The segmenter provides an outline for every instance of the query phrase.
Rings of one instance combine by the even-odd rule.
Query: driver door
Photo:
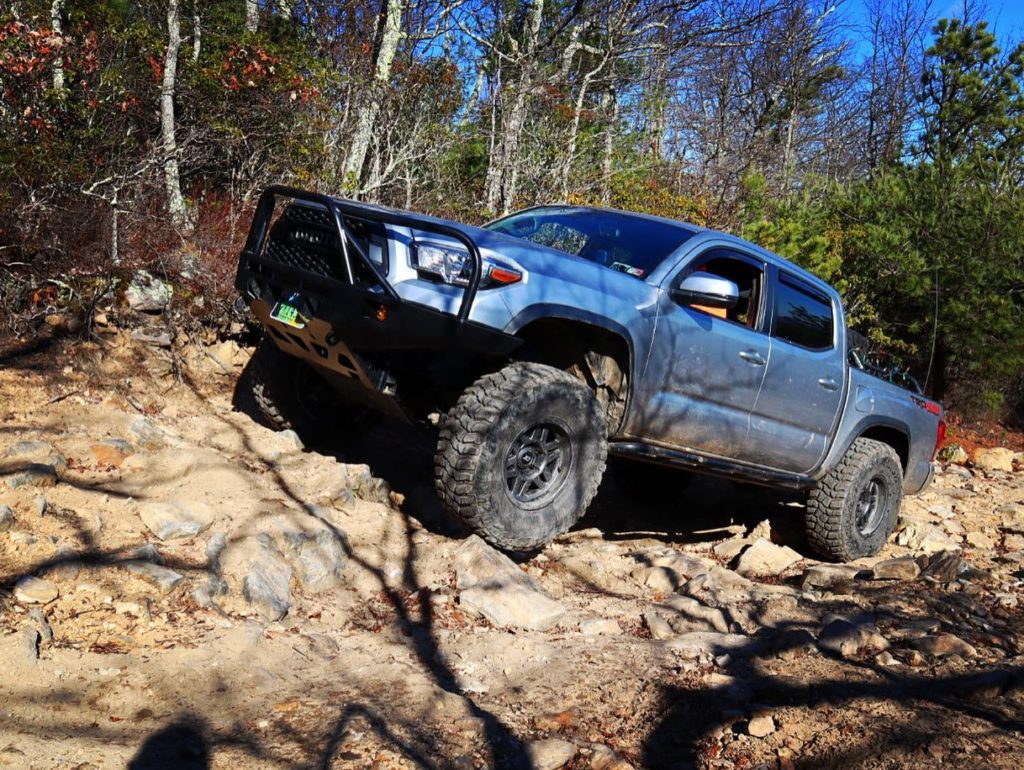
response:
[[[695,257],[668,279],[659,298],[659,314],[644,380],[648,397],[636,421],[631,422],[630,432],[660,444],[733,459],[742,459],[749,430],[751,413],[765,376],[770,352],[770,339],[764,330],[765,264],[760,260],[730,249],[714,248]],[[710,307],[682,304],[671,295],[685,277],[700,270],[736,282],[741,297],[736,306],[723,312]]]

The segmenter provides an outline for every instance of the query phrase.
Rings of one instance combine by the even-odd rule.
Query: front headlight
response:
[[[472,268],[470,262],[470,255],[464,249],[434,243],[417,241],[413,251],[413,259],[417,270],[440,277],[445,283],[463,286],[468,284]]]

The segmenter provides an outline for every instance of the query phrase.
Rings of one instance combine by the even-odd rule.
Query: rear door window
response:
[[[775,290],[772,335],[777,338],[811,350],[827,350],[833,348],[834,330],[834,322],[832,305],[828,298],[797,280],[781,272]]]

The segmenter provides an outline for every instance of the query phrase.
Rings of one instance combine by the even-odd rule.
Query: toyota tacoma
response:
[[[824,558],[843,561],[879,552],[894,528],[903,495],[918,493],[931,481],[933,456],[944,434],[943,409],[910,384],[903,388],[867,366],[851,341],[840,296],[830,285],[775,254],[733,236],[658,217],[591,207],[557,205],[532,207],[478,227],[275,185],[262,194],[239,264],[236,287],[265,332],[245,374],[244,385],[267,423],[308,435],[342,429],[333,417],[365,406],[401,420],[424,422],[438,430],[434,480],[443,507],[496,547],[518,553],[538,548],[576,524],[598,490],[608,459],[639,470],[681,469],[805,492],[808,545]]]

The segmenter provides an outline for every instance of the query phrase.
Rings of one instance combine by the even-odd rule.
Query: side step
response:
[[[690,451],[670,449],[639,442],[611,442],[609,446],[609,453],[616,456],[699,472],[705,474],[741,480],[745,482],[767,486],[795,489],[805,489],[815,485],[815,479],[806,475],[758,467],[721,458],[711,457]]]

